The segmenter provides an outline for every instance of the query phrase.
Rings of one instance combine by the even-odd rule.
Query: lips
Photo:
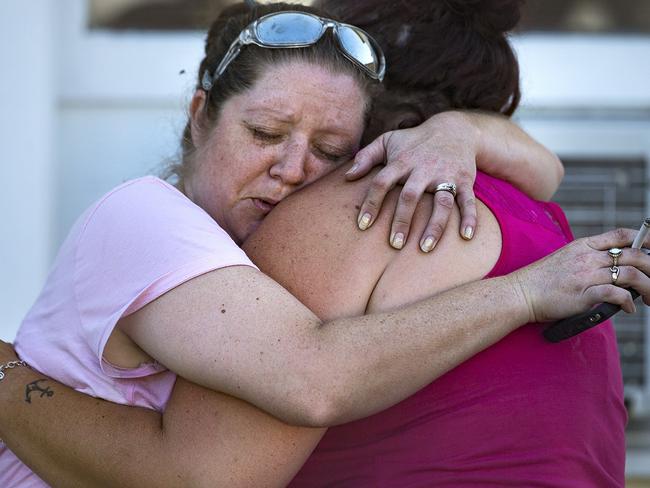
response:
[[[277,205],[278,201],[270,199],[252,198],[252,201],[255,207],[261,211],[265,214],[267,214]]]

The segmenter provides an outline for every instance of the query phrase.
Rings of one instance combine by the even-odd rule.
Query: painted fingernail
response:
[[[464,230],[462,235],[463,239],[467,240],[471,240],[473,236],[474,232],[474,230],[472,226],[466,226]]]
[[[348,175],[352,174],[358,169],[359,165],[360,164],[355,163],[346,173],[346,175]]]
[[[435,244],[433,237],[429,236],[421,243],[421,250],[428,253],[429,252],[434,248]]]
[[[358,218],[358,226],[361,231],[366,230],[370,225],[372,217],[369,213],[366,212]]]
[[[391,246],[396,249],[402,249],[402,248],[404,244],[404,234],[400,232],[401,233],[395,233],[391,238]]]

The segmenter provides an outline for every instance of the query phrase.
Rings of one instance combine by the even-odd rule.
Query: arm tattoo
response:
[[[25,402],[31,403],[31,394],[36,391],[36,392],[40,392],[40,396],[41,398],[45,396],[50,397],[54,396],[54,391],[51,390],[49,386],[42,387],[39,383],[49,381],[46,379],[40,379],[26,385],[25,392]]]

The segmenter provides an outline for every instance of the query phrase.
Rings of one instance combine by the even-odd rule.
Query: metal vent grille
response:
[[[625,160],[563,159],[566,171],[564,180],[554,199],[565,211],[576,238],[599,233],[618,227],[638,228],[646,212],[646,168],[644,160]],[[647,387],[645,347],[646,336],[645,329],[647,307],[637,306],[637,313],[630,315],[621,312],[614,317],[617,333],[625,386]]]

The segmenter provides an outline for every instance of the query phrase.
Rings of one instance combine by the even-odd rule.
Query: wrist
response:
[[[520,271],[517,271],[504,276],[502,276],[510,290],[510,294],[514,297],[515,314],[518,318],[516,328],[527,323],[532,323],[536,321],[532,297],[525,283],[525,280]]]
[[[478,112],[463,111],[462,113],[466,120],[467,129],[472,135],[473,147],[476,155],[477,165],[481,162],[491,164],[489,154],[490,151],[488,141],[486,141],[486,137],[491,137],[489,132],[490,128],[490,123],[495,124],[498,116],[494,115],[488,116],[490,120],[486,122],[486,115]]]
[[[8,402],[12,402],[19,398],[21,394],[24,396],[24,386],[30,381],[35,372],[23,361],[15,360],[10,362],[1,363],[3,377],[0,381],[0,405],[6,406]]]
[[[452,140],[457,139],[466,147],[469,147],[478,159],[479,152],[481,151],[482,131],[479,114],[474,112],[459,110],[450,110],[433,115],[428,121],[438,130],[443,129],[447,138]]]
[[[30,367],[24,360],[15,359],[15,360],[4,362],[6,363],[0,363],[0,381],[3,381],[8,371],[20,367]]]
[[[3,439],[8,435],[12,425],[15,427],[14,420],[11,413],[15,411],[15,406],[24,401],[24,385],[28,383],[33,372],[26,362],[16,359],[0,363],[0,372],[3,376],[0,380],[0,413],[0,442],[4,443]]]

